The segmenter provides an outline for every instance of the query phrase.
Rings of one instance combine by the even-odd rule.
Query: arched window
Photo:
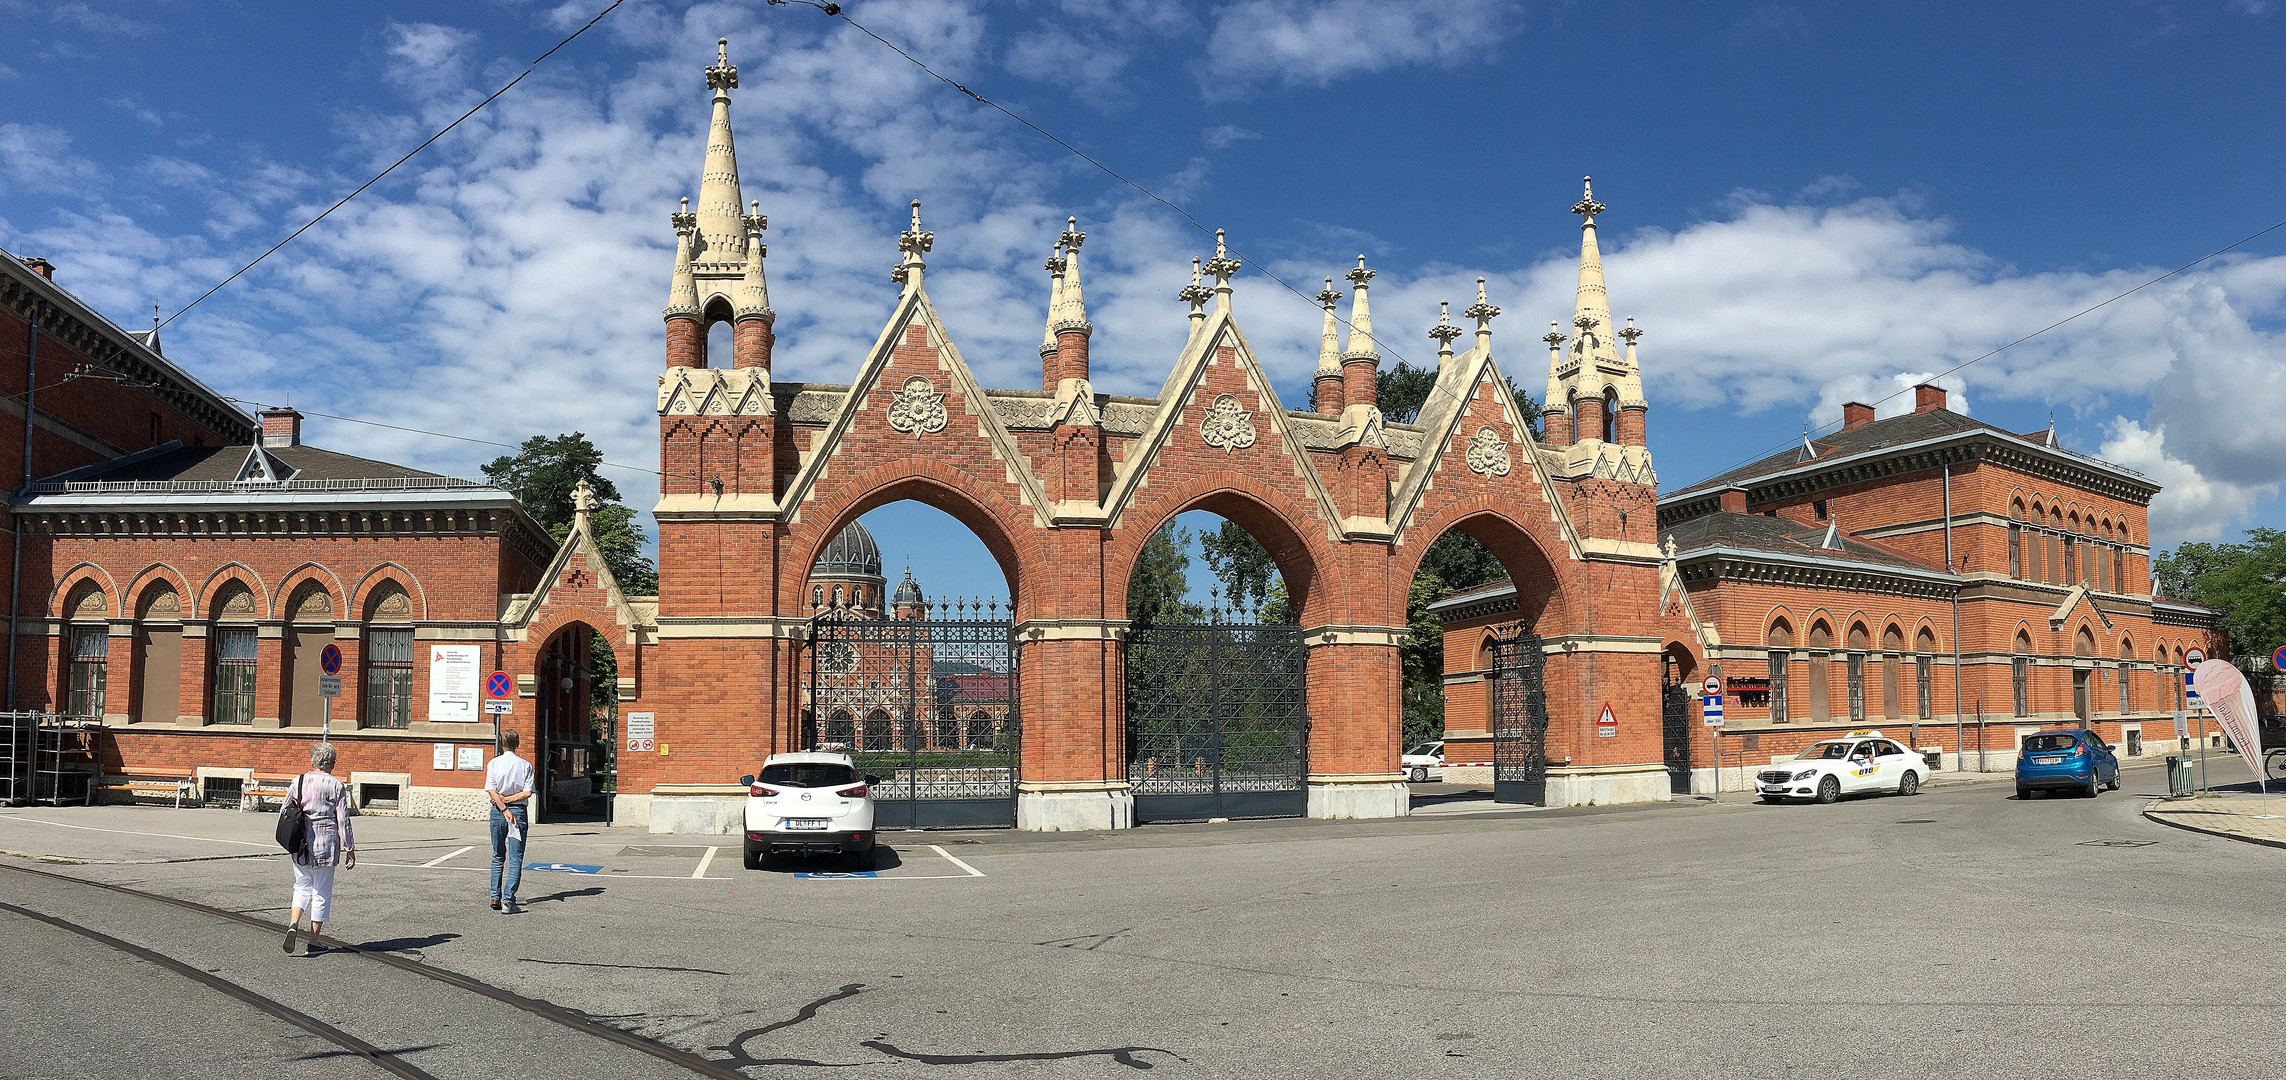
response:
[[[863,750],[882,751],[891,749],[891,722],[886,710],[876,709],[867,715],[865,722]]]
[[[1788,683],[1788,665],[1792,640],[1792,632],[1789,624],[1782,617],[1772,623],[1768,633],[1769,718],[1772,723],[1788,723],[1787,689]]]
[[[821,585],[813,585],[813,589],[811,601],[813,608],[823,607],[824,602],[824,587]]]
[[[2024,576],[2023,527],[2024,508],[2022,502],[2018,501],[2011,504],[2010,515],[2011,520],[2008,529],[2008,539],[2009,577],[2020,578]]]
[[[409,727],[413,696],[414,650],[411,595],[394,581],[381,583],[371,592],[366,605],[363,665],[364,681],[363,712],[359,719],[360,727],[403,730]]]
[[[2088,724],[2092,716],[2092,706],[2090,680],[2093,672],[2092,666],[2084,661],[2095,656],[2094,641],[2087,628],[2083,626],[2076,635],[2074,645],[2075,662],[2072,669],[2073,701],[2074,715],[2083,727]]]
[[[829,717],[820,747],[847,751],[854,747],[855,727],[852,715],[848,711],[836,709]]]
[[[163,579],[146,586],[138,605],[134,663],[137,701],[132,715],[136,722],[176,724],[184,712],[180,700],[183,608],[179,592]]]
[[[2125,555],[2124,546],[2115,546],[2111,552],[2111,574],[2114,592],[2129,592],[2126,582]]]
[[[2134,650],[2132,641],[2123,637],[2120,644],[2119,661],[2116,674],[2118,683],[2119,712],[2125,714],[2132,711],[2131,679]]]
[[[1618,441],[1616,431],[1616,420],[1619,410],[1616,389],[1607,387],[1603,396],[1603,440],[1614,444]]]
[[[1933,632],[1924,627],[1916,634],[1916,687],[1917,717],[1924,721],[1932,720],[1933,666],[1935,643]]]
[[[2051,507],[2049,522],[2050,531],[2045,544],[2048,570],[2047,581],[2059,584],[2069,584],[2068,568],[2064,557],[2066,542],[2063,537],[2064,517],[2062,509]]]
[[[1810,697],[1810,717],[1813,722],[1824,723],[1831,719],[1830,696],[1831,630],[1822,620],[1812,624],[1807,644],[1811,651],[1808,670],[1809,677],[1807,691]]]
[[[1902,716],[1901,687],[1901,668],[1903,660],[1903,636],[1899,628],[1892,624],[1884,630],[1882,645],[1882,671],[1883,717],[1894,719]]]
[[[968,722],[968,747],[980,749],[991,749],[995,742],[994,722],[990,713],[981,709],[973,712]]]
[[[1477,670],[1482,673],[1481,685],[1483,689],[1485,714],[1484,730],[1491,731],[1497,729],[1497,696],[1494,691],[1495,643],[1493,636],[1488,633],[1480,641],[1476,657]]]
[[[255,713],[258,653],[256,628],[257,606],[251,590],[242,582],[232,581],[217,594],[213,607],[211,723],[227,725],[252,725]]]
[[[1869,636],[1863,624],[1853,624],[1849,631],[1846,658],[1848,716],[1853,723],[1865,720],[1866,704],[1865,670],[1866,652],[1869,645]]]
[[[2025,528],[2026,552],[2026,562],[2025,579],[2037,581],[2044,580],[2043,575],[2045,564],[2043,557],[2043,534],[2039,527],[2043,520],[2041,508],[2036,502],[2032,508],[2029,523]]]
[[[2014,643],[2014,654],[2012,662],[2013,715],[2017,717],[2030,717],[2029,680],[2031,642],[2027,633],[2019,630]]]
[[[65,713],[71,717],[100,721],[105,714],[109,651],[108,600],[101,588],[93,582],[82,582],[75,590],[65,609],[66,617],[71,620],[66,637],[68,671],[66,680]]]

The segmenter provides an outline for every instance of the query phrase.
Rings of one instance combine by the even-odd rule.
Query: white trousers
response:
[[[329,921],[330,901],[336,867],[331,865],[306,866],[298,863],[292,863],[294,878],[292,906],[296,908],[306,908],[311,922]]]

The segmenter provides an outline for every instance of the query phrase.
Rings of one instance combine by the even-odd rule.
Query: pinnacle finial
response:
[[[1176,300],[1191,305],[1193,318],[1203,318],[1203,305],[1212,298],[1213,292],[1202,284],[1202,260],[1194,256],[1190,283],[1177,292]]]
[[[1476,279],[1477,288],[1475,302],[1462,312],[1463,316],[1475,320],[1477,324],[1477,332],[1479,336],[1488,336],[1490,332],[1490,320],[1501,315],[1502,308],[1489,304],[1486,292],[1486,278],[1481,276]]]
[[[1592,176],[1583,176],[1583,198],[1571,208],[1572,213],[1583,215],[1584,224],[1593,225],[1593,216],[1606,211],[1606,205],[1595,200],[1592,191]]]
[[[583,520],[596,508],[597,501],[590,484],[583,478],[575,485],[572,495],[575,512]]]
[[[1618,332],[1617,336],[1626,341],[1629,347],[1633,347],[1637,339],[1644,333],[1634,325],[1634,317],[1629,316],[1626,327]]]
[[[1340,294],[1333,289],[1333,278],[1325,277],[1325,289],[1315,297],[1320,306],[1327,311],[1332,311],[1340,298]]]
[[[742,218],[742,223],[750,236],[756,236],[767,230],[767,216],[760,211],[759,200],[750,200],[750,212]]]
[[[680,211],[670,213],[670,226],[680,235],[688,235],[695,232],[696,216],[689,210],[690,200],[687,196],[680,199]]]
[[[1560,323],[1552,320],[1550,324],[1550,332],[1541,339],[1548,344],[1553,355],[1568,337],[1559,330]]]
[[[1365,264],[1366,256],[1362,253],[1357,256],[1357,266],[1344,276],[1358,288],[1365,288],[1377,272],[1367,268]]]
[[[892,271],[891,280],[901,284],[917,284],[914,273],[924,268],[923,254],[933,249],[934,233],[921,230],[920,212],[921,202],[917,199],[911,201],[910,228],[899,237],[899,248],[904,257],[902,263]]]
[[[727,38],[718,38],[718,61],[716,65],[706,69],[705,73],[709,89],[718,93],[739,87],[737,69],[727,61]]]
[[[152,323],[154,332],[156,331],[160,323],[160,313],[161,309],[159,303],[154,300],[153,307]]]
[[[1067,228],[1059,238],[1060,246],[1075,252],[1083,245],[1086,235],[1076,229],[1076,216],[1067,217]]]
[[[1438,356],[1442,359],[1449,359],[1452,355],[1452,341],[1463,334],[1462,328],[1450,323],[1449,300],[1440,300],[1440,314],[1438,322],[1427,334],[1439,344]]]
[[[1217,228],[1216,233],[1216,249],[1214,258],[1205,264],[1205,273],[1218,279],[1217,289],[1227,289],[1229,279],[1241,269],[1241,263],[1229,256],[1226,244],[1225,230]]]

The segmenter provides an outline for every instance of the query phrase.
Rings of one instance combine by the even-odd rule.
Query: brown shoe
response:
[[[501,901],[497,899],[493,899],[490,903],[490,909],[497,911],[501,909]]]

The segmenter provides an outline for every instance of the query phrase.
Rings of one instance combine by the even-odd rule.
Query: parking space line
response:
[[[968,876],[981,878],[987,875],[960,859],[952,855],[939,845],[929,844],[930,849],[965,872]]]
[[[422,864],[422,868],[435,868],[441,864],[475,849],[473,844],[451,852],[427,863]]]
[[[275,843],[251,842],[208,837],[152,833],[136,830],[119,830],[51,821],[33,817],[9,814],[0,815],[0,819],[54,826],[60,828],[135,836],[167,838],[209,842],[261,848],[276,848]]]
[[[694,879],[702,879],[706,877],[706,872],[716,854],[720,849],[716,847],[709,847],[700,859],[696,868],[690,876]]]

